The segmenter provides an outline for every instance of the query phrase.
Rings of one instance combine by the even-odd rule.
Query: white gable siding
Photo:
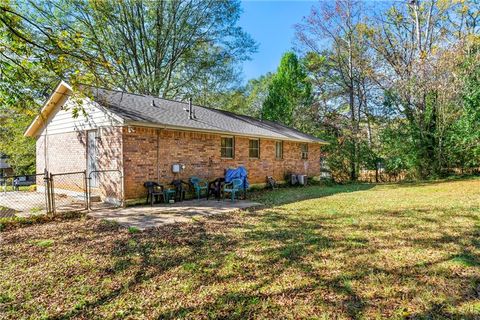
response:
[[[86,116],[80,111],[77,118],[74,118],[72,112],[73,108],[78,107],[78,102],[68,98],[61,101],[60,100],[54,112],[50,115],[48,123],[42,130],[41,135],[49,135],[95,129],[102,127],[119,126],[124,122],[118,117],[96,103],[86,98],[82,102],[86,115]]]

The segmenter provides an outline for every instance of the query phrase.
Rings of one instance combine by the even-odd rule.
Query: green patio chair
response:
[[[206,196],[208,192],[208,182],[198,177],[192,176],[194,177],[190,177],[189,181],[191,185],[192,185],[195,192],[198,200],[199,200],[201,196],[202,190],[206,190],[205,191]]]
[[[231,197],[231,202],[234,202],[235,196],[237,193],[244,192],[243,183],[242,179],[233,179],[230,183],[226,183],[224,186],[223,193],[223,197],[225,200],[226,193],[230,193]]]

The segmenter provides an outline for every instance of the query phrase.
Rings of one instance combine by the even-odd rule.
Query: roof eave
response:
[[[135,121],[131,121],[125,120],[124,125],[127,126],[136,126],[156,128],[165,129],[179,130],[183,131],[196,132],[208,133],[230,135],[247,137],[258,138],[263,138],[275,140],[280,140],[296,142],[309,143],[316,143],[322,145],[329,145],[330,143],[326,142],[307,139],[294,139],[287,137],[278,137],[263,135],[257,135],[240,133],[220,130],[211,130],[180,126],[176,126],[165,124],[147,122]]]
[[[64,95],[69,94],[73,92],[73,90],[69,84],[61,80],[53,92],[43,106],[40,112],[27,129],[24,133],[24,136],[29,137],[35,137],[40,129],[45,125],[51,112],[54,110],[57,104]]]

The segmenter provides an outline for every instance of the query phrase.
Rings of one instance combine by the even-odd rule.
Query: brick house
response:
[[[123,190],[124,199],[133,199],[145,196],[144,182],[150,180],[166,184],[175,179],[188,179],[191,175],[208,179],[224,176],[224,169],[244,165],[248,171],[250,184],[264,183],[267,176],[273,176],[280,182],[288,172],[313,176],[320,176],[320,164],[321,146],[327,144],[322,140],[279,124],[233,113],[154,97],[98,88],[84,87],[79,95],[73,95],[73,90],[66,82],[61,82],[45,104],[40,114],[27,129],[24,135],[36,138],[36,172],[42,172],[46,169],[53,173],[115,169],[121,171],[122,181],[113,184],[106,181],[97,181],[99,187]],[[84,111],[77,117],[72,117],[72,109],[81,106]],[[172,172],[175,164],[179,164],[180,172]]]

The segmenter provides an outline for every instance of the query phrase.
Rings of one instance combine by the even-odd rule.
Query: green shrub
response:
[[[129,227],[128,228],[128,232],[132,234],[139,233],[140,231],[140,229],[136,227],[132,226],[131,226]]]

